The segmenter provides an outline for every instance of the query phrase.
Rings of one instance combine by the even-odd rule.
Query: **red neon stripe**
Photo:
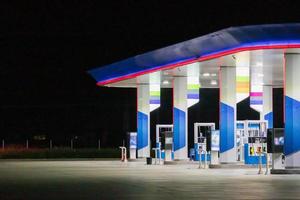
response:
[[[252,97],[257,96],[255,97],[259,96],[263,96],[263,93],[261,92],[250,92],[250,96]]]
[[[194,62],[204,61],[232,54],[244,51],[258,50],[267,49],[279,49],[296,48],[300,48],[300,44],[294,44],[278,45],[274,45],[270,44],[272,45],[251,46],[245,47],[239,47],[234,49],[228,50],[224,50],[226,51],[216,53],[198,58],[199,59],[194,58],[190,60],[177,63],[173,64],[166,65],[158,68],[146,70],[128,75],[107,80],[98,82],[97,85],[100,86],[129,79],[134,78],[138,76],[157,71],[170,69],[189,64],[196,63]]]

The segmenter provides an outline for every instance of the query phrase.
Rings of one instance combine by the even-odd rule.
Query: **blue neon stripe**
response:
[[[234,125],[234,108],[226,104],[222,103],[221,102],[220,115],[220,153],[222,153],[234,148]]]
[[[190,99],[199,99],[199,94],[187,94],[187,98]]]
[[[293,154],[294,153],[300,151],[300,125],[299,121],[300,117],[300,102],[290,97],[286,96],[285,97],[285,132],[284,145],[284,149],[285,155]]]
[[[244,124],[242,123],[237,123],[237,129],[244,129]]]
[[[250,104],[253,105],[262,105],[263,103],[263,101],[261,100],[251,100],[250,98]]]
[[[174,107],[173,109],[174,117],[174,151],[178,150],[186,146],[186,113],[183,111],[179,109]]]
[[[148,115],[145,114],[141,112],[138,112],[137,115],[138,120],[137,121],[138,125],[137,134],[137,150],[142,149],[148,145],[148,125],[149,121],[148,119]]]
[[[151,104],[160,104],[160,99],[152,99],[148,102]]]

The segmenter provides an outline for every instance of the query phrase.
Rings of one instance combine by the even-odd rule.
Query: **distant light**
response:
[[[211,85],[217,85],[217,81],[215,80],[211,80]]]
[[[203,73],[203,76],[206,77],[210,76],[210,74],[208,73]]]
[[[169,84],[169,81],[168,80],[164,80],[163,83],[165,85]]]
[[[264,75],[260,73],[256,75],[259,77],[264,77]]]
[[[212,73],[211,76],[214,77],[218,75],[216,73]]]
[[[263,63],[261,62],[257,62],[256,65],[258,67],[262,67],[263,65]]]

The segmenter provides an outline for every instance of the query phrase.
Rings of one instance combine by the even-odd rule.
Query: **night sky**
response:
[[[0,22],[1,26],[0,33],[1,56],[0,61],[0,137],[12,142],[23,141],[36,135],[45,135],[63,145],[64,141],[76,136],[93,145],[97,138],[101,138],[103,146],[118,146],[125,137],[127,131],[136,131],[136,93],[134,89],[117,89],[97,87],[95,81],[87,74],[87,70],[124,59],[132,56],[179,42],[232,26],[271,23],[299,22],[300,16],[300,7],[291,1],[225,1],[221,3],[214,1],[207,1],[201,4],[195,4],[202,1],[158,1],[111,1],[90,0],[80,1],[69,1],[53,0],[49,1],[9,1],[0,3]],[[218,121],[218,90],[205,90],[201,96],[209,98],[213,101],[203,101],[190,109],[191,121]],[[162,98],[166,100],[163,106],[151,114],[154,122],[171,123],[171,90],[162,90]],[[274,106],[279,117],[275,119],[277,126],[282,126],[282,90],[276,90]],[[246,101],[239,104],[239,118],[257,118],[258,114],[250,110]],[[205,111],[201,110],[202,106],[210,109]]]

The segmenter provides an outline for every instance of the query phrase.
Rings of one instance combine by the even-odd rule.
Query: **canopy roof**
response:
[[[300,48],[300,23],[295,23],[291,24],[280,24],[258,25],[236,27],[232,27],[225,29],[193,39],[173,45],[145,53],[108,65],[96,68],[87,72],[97,81],[97,85],[104,85],[121,81],[126,79],[133,78],[138,76],[156,71],[169,69],[192,63],[211,59],[243,51],[263,49],[275,49]]]

